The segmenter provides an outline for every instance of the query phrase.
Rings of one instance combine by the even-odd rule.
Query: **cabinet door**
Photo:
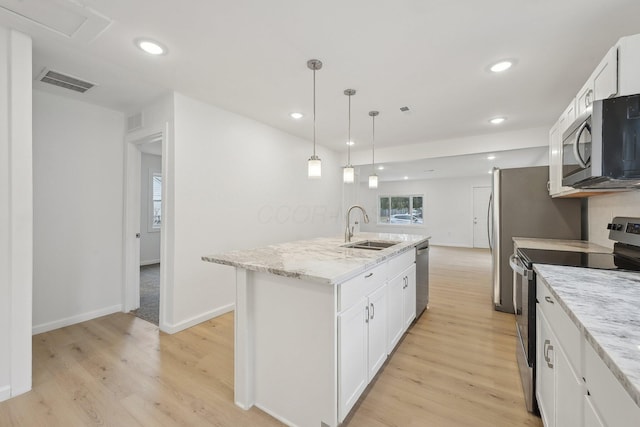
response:
[[[583,415],[584,413],[584,427],[606,427],[600,418],[591,401],[589,396],[585,395],[584,398],[584,407],[583,405],[584,410]]]
[[[572,366],[560,343],[556,339],[556,344],[553,344],[555,380],[555,425],[565,427],[578,427],[582,426],[583,402],[583,398],[586,392],[582,377],[577,375]]]
[[[414,263],[404,272],[405,282],[403,296],[403,306],[404,326],[403,331],[408,328],[416,317],[416,267]]]
[[[339,400],[339,418],[341,422],[356,402],[367,385],[367,303],[367,299],[363,297],[350,308],[338,315],[338,354],[339,362],[338,366]]]
[[[537,329],[536,344],[536,396],[542,420],[545,427],[555,427],[555,385],[553,368],[555,365],[553,358],[554,351],[548,347],[553,346],[554,339],[549,325],[540,307],[536,305],[536,325]]]
[[[368,322],[368,382],[372,379],[378,371],[386,359],[387,354],[387,285],[384,285],[369,295],[368,302],[368,313],[369,317]]]
[[[599,100],[608,98],[617,94],[618,92],[618,52],[617,47],[612,47],[600,63],[592,75],[593,81],[593,88],[594,100]]]
[[[404,331],[404,324],[403,307],[404,301],[403,294],[405,281],[403,273],[391,280],[388,284],[388,298],[387,303],[388,311],[387,315],[388,335],[388,340],[387,353],[390,354],[398,343]]]

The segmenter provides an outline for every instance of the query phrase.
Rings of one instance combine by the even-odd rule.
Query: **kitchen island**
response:
[[[313,239],[201,257],[205,261],[236,267],[235,352],[235,403],[245,409],[256,406],[290,426],[338,426],[344,419],[415,317],[415,247],[429,240],[428,236],[382,233],[360,233],[352,238],[353,243],[368,241],[374,246],[392,245],[381,249],[366,249],[347,247],[342,237]]]

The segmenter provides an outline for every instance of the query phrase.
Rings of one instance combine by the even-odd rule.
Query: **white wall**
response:
[[[160,263],[160,229],[151,229],[150,207],[151,203],[150,182],[152,174],[161,172],[161,156],[147,153],[142,153],[141,158],[141,185],[140,232],[141,236],[140,243],[140,265],[146,265]]]
[[[370,216],[370,223],[361,225],[361,231],[420,234],[433,236],[429,243],[436,245],[473,247],[473,187],[486,186],[491,186],[491,176],[458,178],[380,182],[377,190],[368,189],[368,183],[360,186],[359,197]],[[377,206],[379,195],[420,195],[424,195],[423,203],[424,207],[424,224],[419,225],[377,224],[378,211]]]
[[[202,262],[200,256],[236,249],[339,233],[341,226],[341,170],[337,154],[319,147],[318,153],[323,162],[323,177],[319,180],[308,180],[306,166],[312,151],[311,143],[249,119],[206,104],[176,93],[174,97],[174,132],[165,151],[173,154],[165,165],[167,176],[173,177],[174,212],[167,212],[165,233],[173,240],[173,307],[168,308],[169,331],[179,330],[232,309],[235,298],[235,273],[233,268]]]
[[[33,157],[34,175],[34,272],[33,313],[34,334],[121,310],[122,301],[123,155],[124,115],[119,112],[35,90],[33,115],[34,125]]]
[[[31,390],[31,313],[33,252],[32,155],[32,46],[31,39],[26,35],[0,27],[0,402]]]
[[[615,193],[599,196],[591,196],[588,201],[589,241],[602,245],[606,247],[613,248],[613,241],[608,239],[608,231],[605,226],[610,223],[614,216],[623,216],[640,217],[640,191],[636,191]]]

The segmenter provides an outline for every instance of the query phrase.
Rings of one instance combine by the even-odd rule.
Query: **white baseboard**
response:
[[[118,304],[89,312],[84,313],[53,321],[33,326],[32,331],[33,335],[46,332],[92,319],[117,312],[122,311],[122,305]]]
[[[160,263],[160,259],[156,259],[154,260],[140,261],[140,266],[145,266],[149,265],[158,264]]]
[[[174,324],[175,325],[163,324],[161,321],[160,329],[161,331],[169,334],[173,334],[179,332],[195,325],[219,316],[234,310],[235,308],[235,303],[232,303],[206,312],[196,316],[190,318],[184,321]]]
[[[0,389],[0,402],[1,402],[10,398],[11,396],[11,387],[8,385],[4,386],[1,386]]]

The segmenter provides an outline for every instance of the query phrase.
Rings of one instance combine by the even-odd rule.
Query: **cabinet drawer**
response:
[[[388,260],[388,278],[391,279],[395,277],[411,266],[411,264],[415,263],[415,250],[413,248],[399,255]]]
[[[339,285],[338,300],[338,312],[345,310],[357,302],[363,297],[367,295],[385,283],[387,278],[387,261],[376,266],[343,283]]]
[[[583,370],[582,358],[581,358],[583,343],[582,335],[579,330],[549,290],[545,282],[538,275],[537,282],[537,299],[539,307],[546,317],[555,335],[562,344],[563,349],[577,377],[581,377]]]
[[[620,427],[637,427],[640,419],[640,409],[603,361],[598,355],[590,344],[585,341],[585,376],[587,388],[592,405],[596,413],[606,425]]]

